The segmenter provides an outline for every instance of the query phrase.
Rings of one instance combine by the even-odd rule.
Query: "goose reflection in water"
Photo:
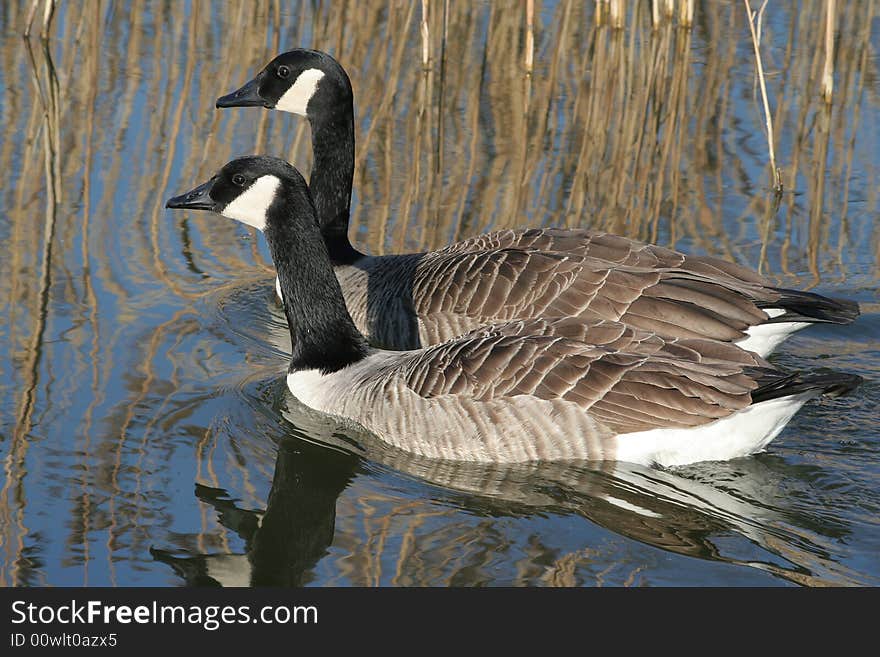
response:
[[[576,515],[620,535],[680,555],[756,568],[792,582],[810,585],[859,583],[859,578],[831,559],[830,544],[847,536],[846,526],[821,526],[799,511],[779,508],[779,500],[798,491],[780,489],[808,485],[803,471],[800,480],[782,460],[767,456],[715,464],[704,464],[680,471],[666,471],[621,463],[605,464],[587,463],[476,464],[429,459],[389,448],[379,440],[304,407],[287,394],[280,413],[295,427],[280,443],[272,484],[265,511],[241,509],[226,491],[196,484],[196,497],[216,509],[221,524],[244,539],[244,553],[183,554],[153,548],[152,555],[170,566],[189,585],[256,586],[302,586],[313,580],[314,567],[326,556],[334,540],[338,499],[363,470],[386,471],[393,476],[404,475],[430,487],[431,504],[482,517],[525,517],[539,515]],[[420,561],[443,560],[443,555],[420,554]],[[736,546],[735,536],[745,538],[753,547]],[[450,549],[447,543],[424,548],[430,551]],[[441,583],[430,579],[413,581],[425,585]],[[360,542],[377,543],[369,535]]]
[[[301,586],[308,583],[311,570],[324,555],[333,541],[337,499],[353,477],[359,458],[353,454],[332,449],[303,440],[292,438],[279,445],[273,480],[265,512],[239,508],[224,490],[196,484],[195,493],[199,500],[216,508],[221,524],[241,537],[245,544],[245,552],[237,554],[210,554],[181,556],[165,550],[153,548],[151,552],[156,559],[169,564],[188,585],[220,586]]]

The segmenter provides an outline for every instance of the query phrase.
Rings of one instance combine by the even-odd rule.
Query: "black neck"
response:
[[[269,213],[289,211],[290,216],[268,221],[264,232],[272,254],[280,284],[291,337],[292,349],[290,371],[317,369],[325,373],[336,371],[364,358],[368,352],[367,342],[357,329],[346,307],[342,292],[329,260],[327,251],[310,208],[304,213],[301,199],[285,198],[283,204],[276,201]]]
[[[310,119],[313,147],[313,165],[309,186],[316,209],[321,230],[331,261],[335,265],[351,263],[364,256],[350,242],[348,236],[351,194],[354,171],[354,132],[353,111],[350,101],[347,106],[327,112],[315,112]]]

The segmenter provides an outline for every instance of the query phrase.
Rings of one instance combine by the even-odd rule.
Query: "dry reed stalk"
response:
[[[438,132],[437,143],[435,174],[442,180],[442,173],[444,169],[443,155],[444,153],[443,147],[445,143],[444,127],[445,123],[444,118],[444,103],[446,96],[447,64],[447,51],[449,24],[449,0],[444,0],[441,46],[441,57],[439,82],[437,132]]]
[[[676,220],[681,186],[680,181],[682,169],[681,162],[686,144],[685,134],[687,123],[687,95],[689,74],[691,70],[689,59],[691,51],[691,31],[687,30],[682,33],[677,33],[673,82],[674,97],[670,118],[672,139],[666,141],[672,141],[670,166],[671,174],[670,184],[671,188],[670,210],[668,214],[670,218],[670,243],[674,244],[676,240]],[[659,222],[660,212],[659,205],[654,215],[655,220],[651,241],[655,244],[659,238]]]
[[[644,189],[640,184],[646,180],[640,173],[645,167],[646,154],[652,150],[644,145],[657,136],[656,126],[648,126],[655,72],[659,69],[662,49],[667,46],[669,33],[667,28],[660,40],[652,39],[649,46],[651,54],[642,62],[635,64],[642,75],[649,69],[648,78],[640,77],[645,86],[643,92],[636,95],[632,102],[632,111],[622,113],[618,120],[618,127],[610,140],[610,158],[618,174],[608,181],[608,195],[595,200],[604,224],[611,232],[624,233],[637,229],[644,214]],[[609,59],[611,63],[604,75],[609,77],[606,83],[612,87],[614,93],[610,94],[602,111],[605,116],[610,116],[621,101],[635,87],[632,76],[627,76],[624,71],[626,53],[615,34],[609,40]]]
[[[281,31],[280,0],[273,0],[272,5],[272,14],[271,25],[275,26],[274,33],[273,44],[270,55],[282,52],[281,49]],[[266,151],[265,144],[267,143],[269,122],[269,112],[261,112],[258,125],[256,131],[256,142],[254,150],[255,153],[261,153]],[[230,67],[227,62],[226,71],[227,75],[224,78],[224,82],[220,87],[226,89],[229,85],[229,75]],[[200,163],[198,171],[200,179],[204,172],[202,167],[208,152],[206,148],[203,154],[203,162]],[[215,134],[212,128],[210,135]],[[240,5],[240,13],[244,5]],[[214,113],[219,116],[220,112]],[[302,11],[302,16],[306,13]]]
[[[830,222],[824,222],[827,161],[831,131],[830,128],[832,107],[826,103],[817,113],[815,125],[814,145],[812,161],[812,175],[809,180],[812,187],[810,195],[811,199],[808,231],[809,237],[807,253],[809,268],[813,276],[813,282],[811,287],[817,285],[821,282],[821,268],[818,261],[821,243],[830,243],[830,235],[821,233],[827,232],[830,227]]]
[[[525,57],[525,69],[528,74],[531,74],[533,67],[534,45],[533,20],[534,14],[534,0],[527,0],[526,5],[526,34]]]
[[[687,29],[691,29],[693,25],[694,9],[694,0],[680,0],[679,9],[679,22],[681,26]]]
[[[640,216],[651,221],[651,230],[654,235],[658,235],[661,205],[665,200],[662,190],[671,169],[667,166],[674,143],[674,133],[677,116],[677,100],[679,86],[676,81],[688,67],[675,66],[676,58],[672,40],[678,41],[677,34],[670,23],[664,31],[662,40],[652,40],[652,47],[657,49],[651,76],[653,94],[649,97],[652,104],[663,97],[664,113],[648,115],[646,106],[645,119],[655,122],[650,132],[658,137],[648,140],[639,135],[640,152],[644,144],[651,143],[651,148],[645,150],[645,166],[640,166],[644,160],[640,159],[633,180],[637,190],[636,197],[640,203],[635,212],[629,212],[630,216]],[[637,234],[642,238],[647,238],[645,221],[640,221],[630,229],[631,234]]]
[[[660,4],[661,0],[651,0],[652,20],[652,28],[655,32],[659,28],[660,24]]]
[[[840,205],[841,209],[841,227],[838,251],[838,259],[841,259],[840,253],[842,249],[847,226],[849,197],[850,187],[849,182],[852,178],[852,167],[856,141],[856,133],[854,126],[859,125],[859,116],[863,94],[864,77],[860,75],[855,75],[855,71],[864,71],[868,56],[868,48],[861,48],[858,57],[858,65],[851,68],[851,74],[844,77],[851,83],[844,87],[844,98],[855,98],[857,102],[853,103],[853,117],[852,122],[853,128],[850,133],[850,137],[847,143],[844,170],[839,179],[844,182]],[[857,42],[868,43],[873,17],[873,6],[869,5],[868,15],[865,20],[860,23],[857,36]],[[844,63],[848,60],[843,58]]]
[[[432,242],[437,235],[444,219],[441,210],[445,165],[444,159],[445,133],[445,110],[447,86],[447,51],[449,27],[449,0],[444,0],[441,30],[440,70],[437,84],[436,117],[436,129],[432,128],[432,111],[434,104],[433,73],[424,76],[425,84],[429,86],[426,129],[429,141],[433,140],[433,147],[429,153],[433,158],[425,204],[426,217],[419,234],[418,249],[423,249],[428,241]]]
[[[794,143],[790,156],[790,165],[793,172],[792,181],[796,181],[796,173],[802,169],[801,157],[804,152],[809,150],[809,136],[812,131],[809,120],[813,111],[809,103],[801,103],[798,112],[798,116],[793,122]],[[793,230],[796,223],[795,214],[797,209],[792,199],[788,199],[787,210],[785,219],[787,227],[780,252],[779,265],[781,271],[786,275],[791,275],[790,262],[790,249],[794,241]],[[793,63],[786,61],[786,67],[794,78],[805,80],[813,80],[819,65],[820,50],[812,48],[812,60],[807,56],[795,57],[792,51]],[[792,22],[791,30],[808,31],[813,19],[810,11],[802,11],[797,20]]]
[[[750,201],[738,223],[742,225],[747,216],[760,217],[759,224],[761,243],[756,269],[759,274],[766,274],[769,270],[770,265],[769,258],[769,248],[772,242],[775,223],[774,219],[778,214],[782,197],[779,193],[773,195],[772,202],[768,202],[765,196],[755,195]],[[737,236],[738,241],[744,240],[745,236],[741,234]]]
[[[430,43],[429,20],[429,0],[421,0],[421,28],[422,50],[422,65],[426,70],[430,65]]]
[[[468,190],[473,189],[473,181],[477,166],[478,153],[477,146],[479,135],[479,128],[480,112],[478,103],[471,103],[468,108],[469,119],[468,123],[471,131],[471,136],[468,146],[468,166],[463,178],[463,189]],[[472,87],[481,90],[484,84],[487,67],[488,49],[488,41],[484,41],[480,61],[479,74],[476,85]],[[456,214],[459,219],[464,217],[464,209],[467,202],[467,194],[460,194]],[[452,230],[451,241],[458,241],[461,237],[461,230],[463,223],[460,219]]]
[[[523,207],[528,186],[528,164],[529,160],[528,153],[530,143],[529,132],[529,121],[531,114],[531,98],[532,76],[527,74],[522,81],[522,108],[519,137],[517,141],[519,150],[516,160],[516,172],[514,180],[514,201],[511,215],[517,223],[523,215]]]
[[[409,197],[411,203],[416,206],[416,213],[421,209],[422,216],[417,223],[419,234],[416,242],[420,250],[426,239],[427,222],[433,195],[435,177],[432,166],[426,167],[426,175],[422,175],[423,151],[429,157],[435,153],[431,143],[433,134],[431,127],[433,84],[433,76],[432,71],[426,70],[422,72],[417,103],[418,109],[416,114],[415,135],[412,141],[414,147],[412,159],[415,164],[412,171],[411,181],[408,186],[411,190]],[[405,241],[409,231],[399,231],[399,240],[396,246],[395,251],[408,251]],[[422,188],[423,178],[427,189],[423,193]],[[406,213],[405,217],[412,218],[412,213]],[[423,147],[427,142],[427,148]]]
[[[832,101],[833,84],[834,48],[835,14],[835,0],[826,0],[825,25],[824,53],[825,55],[821,86],[821,94],[825,102],[829,105]]]
[[[47,40],[56,6],[56,0],[44,0],[43,12],[41,24],[40,39]],[[25,22],[26,26],[23,35],[26,39],[30,37],[31,29],[40,0],[32,0],[30,8]]]
[[[781,194],[783,188],[781,172],[777,166],[775,157],[773,124],[767,94],[761,55],[759,47],[760,45],[755,28],[754,15],[751,9],[749,0],[743,0],[745,4],[752,42],[755,55],[759,82],[765,116],[769,156],[774,178],[774,188],[777,194]]]
[[[564,0],[557,8],[553,21],[558,27],[558,33],[549,66],[546,74],[535,80],[528,76],[525,81],[524,97],[534,106],[524,114],[528,121],[526,125],[529,148],[539,153],[542,147],[541,143],[545,136],[558,131],[559,112],[554,110],[554,106],[561,101],[552,91],[559,83],[560,64],[566,51],[570,46],[568,33],[572,8],[572,0]],[[559,208],[552,205],[554,201],[548,188],[550,173],[547,167],[541,167],[540,158],[530,157],[527,153],[523,155],[525,162],[520,192],[525,197],[518,201],[519,208],[529,200],[525,196],[527,191],[531,197],[531,202],[527,204],[549,215],[543,221],[556,225],[560,225]],[[539,213],[537,217],[523,215],[523,221],[534,222],[543,222]],[[550,129],[551,120],[557,123],[555,130]]]
[[[393,247],[394,251],[408,251],[406,241],[410,231],[405,229],[407,223],[418,225],[419,235],[416,242],[420,244],[425,240],[425,222],[424,212],[430,202],[433,177],[433,169],[430,165],[424,166],[423,155],[431,156],[434,152],[431,144],[424,148],[423,143],[432,141],[431,116],[433,84],[433,72],[428,68],[415,73],[418,93],[415,104],[417,109],[414,113],[415,119],[407,133],[406,144],[412,144],[410,160],[412,164],[401,200],[399,223],[394,228],[400,226],[404,230],[398,230]],[[380,228],[380,240],[384,251],[388,225]],[[402,82],[406,72],[396,67],[396,82]],[[389,115],[395,114],[396,100],[391,109]],[[377,131],[383,131],[388,128],[383,124]],[[399,52],[403,52],[401,43]],[[424,186],[428,191],[422,191]]]
[[[356,154],[356,170],[362,169],[372,137],[379,119],[387,110],[394,97],[394,86],[389,84],[386,88],[380,104],[368,129],[362,141],[362,146],[360,154]],[[401,37],[400,41],[395,47],[391,60],[392,70],[400,71],[402,67],[402,61],[406,51],[406,40]],[[401,31],[401,35],[406,34],[409,28],[413,13],[412,9],[413,5],[410,4],[406,13],[403,23],[403,27]]]
[[[546,102],[546,110],[539,112],[536,133],[535,148],[540,149],[540,141],[546,134],[558,134],[560,130],[560,115],[563,111],[554,111],[553,105],[562,102],[550,90],[556,86],[560,69],[563,65],[565,54],[570,46],[570,31],[573,0],[565,0],[560,9],[561,15],[556,21],[559,26],[559,33],[546,80],[548,92],[540,95]],[[545,167],[536,191],[533,195],[534,199],[532,206],[539,208],[548,208],[553,217],[553,225],[566,225],[566,216],[560,217],[560,205],[557,199],[553,198],[549,185],[551,174],[549,167]],[[564,94],[566,98],[574,98],[576,94],[573,89]],[[533,157],[529,163],[533,170],[538,162]],[[549,123],[551,116],[555,123],[552,130]],[[556,200],[556,207],[552,205]]]
[[[694,223],[690,234],[700,237],[710,228],[718,225],[717,218],[724,205],[726,187],[723,172],[724,167],[721,155],[725,150],[723,129],[728,117],[734,114],[735,107],[732,101],[731,80],[731,70],[737,50],[736,40],[719,38],[725,31],[716,14],[715,33],[719,37],[712,40],[725,46],[726,52],[718,59],[728,64],[716,67],[712,74],[717,92],[713,97],[720,98],[717,108],[717,114],[709,115],[704,125],[709,134],[716,153],[715,176],[714,175],[716,207],[710,207],[708,200],[704,202],[699,224]],[[709,252],[719,253],[731,260],[736,260],[726,231],[721,231],[721,239],[716,239],[713,244],[700,244]],[[729,12],[729,23],[734,25],[737,12],[732,6]]]
[[[623,0],[610,0],[609,7],[609,23],[613,29],[622,29],[624,26],[624,18],[625,14],[623,4]]]

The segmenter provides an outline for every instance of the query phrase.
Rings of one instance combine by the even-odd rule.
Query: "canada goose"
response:
[[[776,287],[749,269],[711,257],[695,257],[610,234],[581,229],[504,230],[471,238],[432,252],[385,256],[366,256],[349,242],[348,227],[354,164],[353,93],[347,73],[331,56],[319,51],[296,49],[278,56],[241,89],[216,100],[217,107],[259,106],[307,116],[311,127],[314,158],[310,187],[327,248],[354,323],[373,345],[393,349],[409,349],[440,343],[486,323],[539,316],[567,316],[614,320],[670,337],[701,337],[734,342],[765,357],[790,334],[813,323],[849,324],[860,314],[857,303]]]
[[[619,460],[647,464],[673,465],[703,460],[723,460],[761,450],[807,400],[822,394],[839,395],[858,385],[860,377],[846,374],[784,374],[753,354],[733,345],[701,339],[666,339],[614,322],[587,323],[579,319],[532,319],[492,325],[432,347],[400,352],[372,348],[353,323],[332,267],[306,183],[297,170],[279,158],[251,156],[233,160],[200,187],[168,200],[165,207],[211,210],[261,230],[265,234],[281,286],[293,349],[286,382],[294,396],[311,408],[353,421],[394,446],[433,458],[498,462],[574,459]]]

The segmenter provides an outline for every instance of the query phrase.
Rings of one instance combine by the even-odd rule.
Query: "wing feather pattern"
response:
[[[733,346],[700,339],[669,340],[619,323],[603,321],[588,324],[568,318],[525,320],[488,326],[447,343],[410,354],[396,373],[407,387],[424,399],[461,395],[478,403],[526,395],[542,400],[564,400],[579,407],[616,434],[662,427],[694,427],[726,416],[751,404],[751,391],[757,388],[756,373],[771,367],[763,359]]]
[[[601,319],[617,321],[648,331],[671,337],[734,341],[744,338],[749,327],[769,319],[759,305],[772,302],[774,295],[763,279],[741,267],[715,259],[695,257],[613,235],[575,230],[540,229],[523,231],[502,231],[478,236],[424,255],[414,274],[412,300],[423,331],[423,344],[436,344],[487,323],[537,316],[570,316],[589,321]]]

